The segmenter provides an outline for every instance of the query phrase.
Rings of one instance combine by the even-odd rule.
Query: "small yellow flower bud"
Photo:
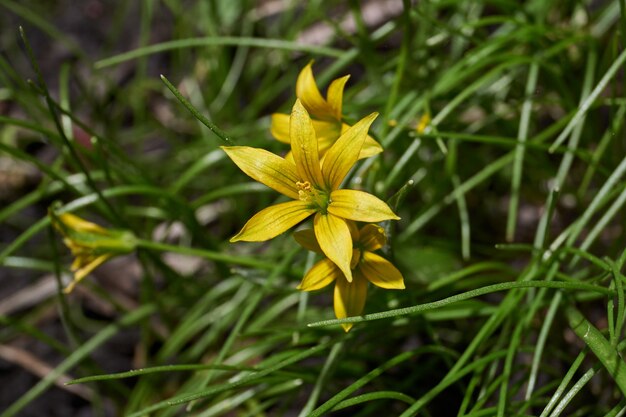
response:
[[[428,127],[430,123],[431,119],[430,114],[426,113],[421,116],[421,117],[415,129],[418,134],[424,133]]]

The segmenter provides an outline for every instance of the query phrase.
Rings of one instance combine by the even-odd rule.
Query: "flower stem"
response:
[[[229,263],[239,265],[271,270],[276,267],[276,263],[261,261],[253,258],[247,257],[229,255],[218,252],[208,250],[172,245],[164,243],[141,239],[137,239],[137,245],[142,248],[155,250],[165,252],[173,252],[185,255],[195,256],[217,262]]]

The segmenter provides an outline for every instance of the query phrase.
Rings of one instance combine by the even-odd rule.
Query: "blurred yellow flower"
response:
[[[323,288],[335,281],[334,298],[334,308],[335,314],[338,319],[360,315],[364,309],[367,293],[367,282],[386,289],[405,289],[403,275],[388,261],[374,252],[384,246],[386,242],[386,236],[383,228],[373,224],[367,224],[359,230],[353,222],[349,221],[348,225],[352,236],[353,248],[350,267],[352,271],[352,282],[349,282],[335,264],[326,258],[318,262],[307,272],[297,289],[305,291],[311,291]],[[315,234],[312,230],[297,231],[294,235],[297,242],[306,249],[323,254]],[[343,327],[346,332],[352,328],[352,323],[344,323]]]
[[[74,275],[73,281],[64,289],[64,293],[70,293],[78,283],[96,268],[109,259],[115,256],[132,252],[137,245],[135,236],[130,231],[122,230],[107,229],[83,219],[70,213],[57,214],[54,210],[50,208],[49,213],[52,225],[63,235],[65,244],[71,251],[75,258],[70,268]]]
[[[296,83],[296,95],[312,118],[312,122],[318,142],[320,156],[323,156],[338,138],[352,126],[342,122],[342,111],[343,93],[345,85],[350,76],[345,76],[332,81],[328,88],[326,99],[323,98],[317,86],[312,70],[312,62],[311,62],[301,70]],[[271,120],[271,133],[278,140],[287,144],[291,143],[289,114],[274,113]],[[382,152],[382,146],[371,137],[367,135],[359,155],[359,159],[366,158]]]
[[[346,220],[376,222],[398,218],[385,202],[370,194],[362,191],[338,189],[346,175],[357,161],[369,127],[376,117],[374,113],[362,119],[344,133],[330,148],[321,163],[315,132],[310,118],[300,101],[296,100],[290,119],[291,147],[293,162],[262,149],[238,146],[222,148],[241,170],[254,179],[294,200],[269,207],[254,215],[230,241],[265,241],[277,236],[308,217],[314,213],[314,230],[322,251],[345,275],[348,281],[353,281],[350,266],[353,244]]]
[[[418,134],[424,133],[429,126],[429,125],[431,121],[431,117],[429,113],[424,113],[421,117],[417,124],[415,129]]]

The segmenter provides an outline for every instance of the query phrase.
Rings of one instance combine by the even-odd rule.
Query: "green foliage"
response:
[[[12,400],[1,406],[0,417],[16,416],[38,404],[58,384],[99,415],[376,416],[618,416],[626,413],[624,274],[626,258],[626,153],[624,77],[626,18],[623,1],[546,1],[202,2],[118,2],[111,10],[95,1],[69,12],[67,2],[0,1],[0,271],[0,358],[39,376],[30,387],[16,387]],[[276,193],[248,180],[218,147],[229,142],[284,153],[287,146],[270,138],[270,114],[292,109],[297,73],[313,58],[319,85],[349,73],[343,114],[351,123],[374,111],[382,113],[370,132],[386,149],[381,155],[358,162],[346,182],[388,201],[403,220],[384,224],[390,243],[385,252],[405,275],[406,291],[371,290],[363,317],[332,320],[332,292],[299,293],[295,287],[317,258],[298,248],[288,233],[264,244],[227,242],[253,213],[280,200]],[[139,252],[101,267],[68,296],[61,291],[69,279],[70,256],[52,232],[46,211],[55,200],[66,210],[111,228],[131,230],[138,240]],[[37,374],[36,359],[51,366],[46,375]],[[12,360],[15,350],[27,352],[29,360]],[[357,323],[347,335],[338,324]],[[415,129],[426,114],[431,118],[425,128]],[[110,358],[121,342],[125,354]]]

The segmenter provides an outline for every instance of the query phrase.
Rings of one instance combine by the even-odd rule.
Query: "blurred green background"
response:
[[[261,416],[347,415],[352,416],[619,416],[626,412],[626,380],[622,352],[625,220],[624,49],[626,18],[623,1],[415,1],[405,0],[339,1],[18,1],[0,1],[0,416],[136,415]],[[277,194],[243,175],[218,147],[225,143],[188,111],[160,79],[163,74],[191,105],[241,145],[260,147],[282,154],[288,149],[269,135],[270,114],[292,109],[297,74],[310,60],[322,92],[333,78],[351,73],[344,99],[344,118],[352,123],[373,111],[382,113],[370,132],[386,149],[381,155],[359,163],[346,185],[364,189],[393,204],[403,220],[388,226],[390,246],[384,253],[404,274],[407,290],[390,292],[371,288],[366,307],[366,318],[345,335],[337,324],[308,326],[332,318],[332,290],[303,294],[294,289],[315,258],[297,247],[290,233],[261,244],[227,242],[252,214],[278,200]],[[142,250],[106,263],[67,297],[59,291],[69,279],[70,254],[50,227],[46,213],[55,200],[74,213],[105,226],[130,229],[141,238],[176,247],[170,251]],[[264,261],[266,269],[216,258],[213,254]],[[64,386],[69,379],[105,374],[102,381]],[[426,114],[431,120],[424,130],[415,128]],[[145,374],[112,375],[141,367]]]

